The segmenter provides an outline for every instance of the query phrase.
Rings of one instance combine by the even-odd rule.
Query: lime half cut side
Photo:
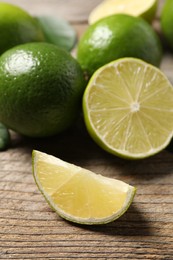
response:
[[[120,13],[126,14],[139,17],[139,16],[150,22],[152,21],[156,13],[158,0],[105,0],[102,2],[92,10],[89,16],[89,17],[88,21],[90,25],[101,19],[108,16]]]
[[[76,223],[89,225],[100,224],[104,224],[113,221],[121,216],[128,208],[133,200],[136,189],[132,186],[118,180],[102,176],[80,167],[66,162],[53,156],[34,150],[33,153],[33,172],[36,184],[52,208],[63,218]]]
[[[163,73],[155,67],[141,60],[133,58],[124,58],[112,62],[104,66],[97,70],[90,80],[83,96],[83,107],[85,123],[89,132],[92,137],[102,148],[111,153],[122,157],[134,159],[147,157],[157,153],[166,147],[170,141],[173,135],[173,87]]]

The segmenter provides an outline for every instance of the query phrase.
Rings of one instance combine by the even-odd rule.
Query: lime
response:
[[[52,44],[46,43],[29,43],[17,46],[5,52],[0,59],[0,121],[8,127],[24,135],[39,137],[53,135],[62,131],[71,125],[79,112],[83,93],[85,85],[83,73],[79,64],[69,53]]]
[[[102,67],[95,72],[90,81],[85,91],[83,99],[83,107],[86,126],[91,136],[102,148],[111,153],[125,158],[138,159],[147,157],[157,153],[166,147],[170,141],[173,135],[173,88],[163,73],[157,68],[141,60],[133,58],[124,58],[112,62]]]
[[[28,42],[32,42],[41,41],[43,40],[43,35],[41,30],[36,20],[25,11],[19,7],[16,6],[8,3],[4,3],[2,1],[0,4],[0,30],[1,34],[0,47],[0,54],[14,46]]]
[[[148,62],[154,65],[159,66],[161,59],[162,54],[160,41],[157,35],[150,25],[145,21],[141,18],[127,15],[123,14],[119,14],[107,17],[106,17],[92,25],[88,28],[81,38],[78,47],[77,54],[77,58],[83,69],[90,77],[95,70],[109,62],[119,58],[128,57],[134,57],[139,58]]]
[[[161,26],[163,34],[167,42],[172,49],[173,51],[173,30],[172,32],[173,24],[173,1],[171,0],[166,0],[161,13]]]
[[[118,13],[130,14],[129,15],[144,17],[143,18],[150,22],[152,21],[156,13],[157,7],[157,0],[109,0],[105,0],[93,9],[89,16],[89,22],[90,24],[94,23],[104,17],[105,17]]]
[[[36,184],[52,208],[63,218],[76,223],[92,225],[95,224],[104,224],[113,221],[121,216],[127,210],[131,203],[135,194],[135,188],[121,181],[99,175],[78,166],[68,163],[50,155],[37,151],[33,151],[33,172]]]
[[[6,150],[8,147],[10,143],[10,134],[7,128],[1,123],[0,124],[0,151]]]

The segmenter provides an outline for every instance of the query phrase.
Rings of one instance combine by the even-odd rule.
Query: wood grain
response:
[[[108,154],[100,149],[91,139],[87,133],[81,118],[72,129],[54,138],[38,139],[32,139],[23,137],[11,131],[12,139],[12,145],[10,149],[0,153],[0,259],[52,259],[121,259],[142,259],[173,260],[173,144],[160,153],[150,158],[137,161],[127,161]],[[59,157],[64,160],[71,162],[104,175],[120,179],[137,187],[137,193],[133,203],[127,212],[119,219],[112,223],[102,226],[86,226],[76,225],[63,220],[52,211],[38,190],[34,182],[32,174],[31,155],[33,149],[37,149]],[[29,1],[23,1],[17,0],[11,2],[18,3],[36,13],[42,11],[43,6],[49,6],[51,12],[55,12],[54,4],[62,6],[65,2],[69,4],[63,7],[68,14],[72,4],[71,1],[45,1],[41,0]],[[86,5],[85,1],[79,1],[77,6],[77,0],[74,2],[77,9],[85,13],[85,16],[81,13],[83,18],[76,18],[74,25],[80,36],[87,25],[85,22],[87,13],[84,7]],[[161,67],[173,84],[173,58],[171,54],[165,50],[164,56]],[[88,0],[88,9],[96,2]]]

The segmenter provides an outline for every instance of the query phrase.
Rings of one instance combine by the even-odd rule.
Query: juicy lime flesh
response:
[[[88,129],[91,134],[103,148],[110,150],[111,152],[130,157],[145,157],[162,149],[171,139],[173,131],[173,88],[163,74],[156,68],[144,62],[133,59],[124,59],[113,62],[99,70],[95,73],[88,86],[84,95],[84,110],[86,122]]]
[[[142,1],[136,0],[107,0],[109,1],[104,1],[95,8],[91,13],[89,17],[89,23],[93,23],[102,18],[110,15],[118,13],[122,13],[131,15],[136,16],[143,16],[148,20],[150,21],[153,17],[155,13],[157,4],[157,0],[140,0]]]
[[[106,222],[109,220],[117,218],[126,211],[131,201],[135,191],[133,187],[121,181],[104,177],[100,175],[97,175],[87,170],[71,164],[62,161],[62,160],[53,157],[52,163],[51,160],[47,161],[45,154],[35,151],[34,152],[38,157],[35,161],[35,177],[38,185],[52,207],[62,216],[72,221],[91,224],[96,223]]]

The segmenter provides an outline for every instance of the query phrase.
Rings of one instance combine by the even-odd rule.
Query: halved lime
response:
[[[88,19],[90,24],[94,23],[104,17],[115,14],[120,13],[128,14],[130,15],[143,17],[145,19],[150,22],[154,17],[157,9],[157,0],[105,0],[95,7],[90,14]]]
[[[53,156],[34,150],[33,153],[33,172],[36,183],[46,199],[53,209],[63,218],[76,223],[92,225],[95,224],[104,224],[113,221],[119,217],[127,210],[131,203],[135,194],[136,189],[133,187],[121,181],[102,176],[80,167],[61,160]]]
[[[113,154],[128,158],[134,158],[134,159],[147,157],[157,153],[166,147],[170,141],[173,135],[173,87],[163,73],[157,68],[141,60],[133,58],[124,58],[112,62],[102,67],[96,71],[90,80],[84,94],[83,101],[83,106],[85,122],[88,130],[93,139],[105,150]]]

